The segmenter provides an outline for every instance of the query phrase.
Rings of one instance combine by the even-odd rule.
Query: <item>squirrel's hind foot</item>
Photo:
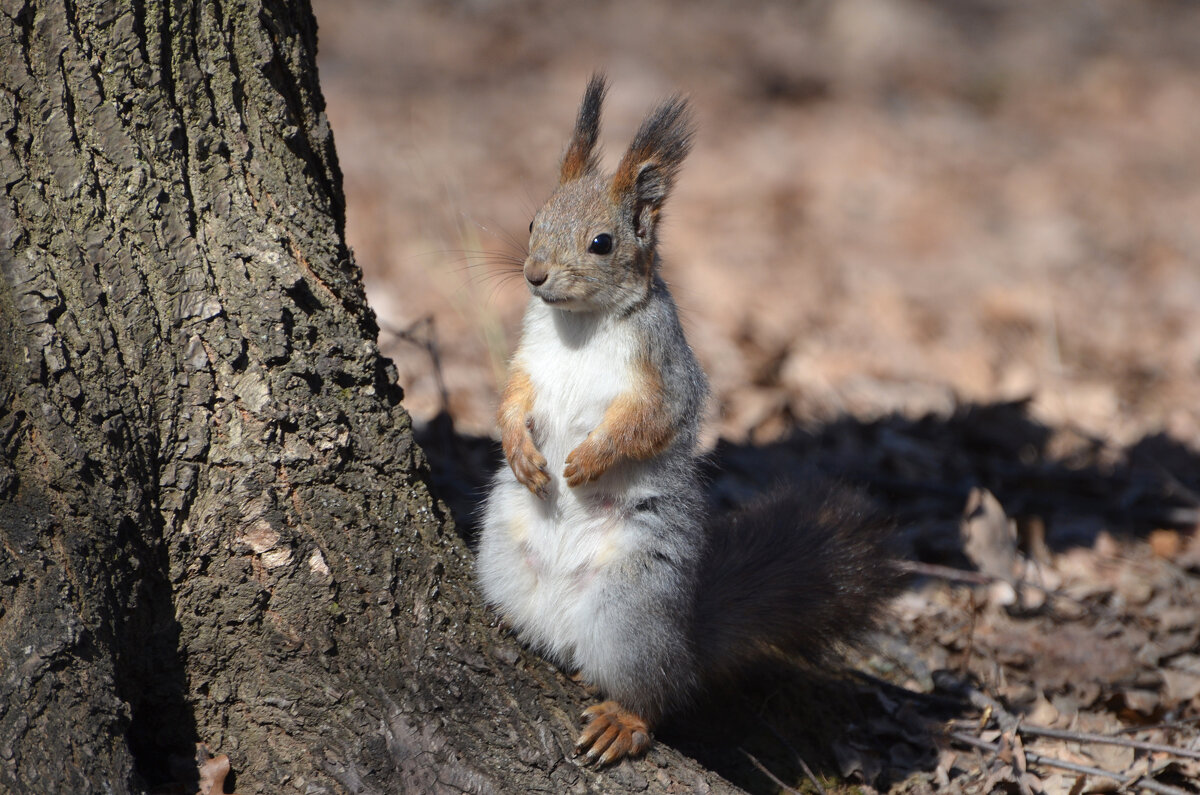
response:
[[[616,702],[609,700],[593,706],[584,711],[581,716],[586,725],[576,742],[576,754],[586,751],[585,761],[603,766],[611,764],[629,756],[638,756],[645,752],[651,744],[650,730],[646,721],[638,715],[626,709]]]

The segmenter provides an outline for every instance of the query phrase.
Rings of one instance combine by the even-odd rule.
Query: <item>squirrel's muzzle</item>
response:
[[[529,257],[524,264],[524,277],[531,286],[536,287],[545,283],[549,274],[549,268],[545,260],[541,258]]]

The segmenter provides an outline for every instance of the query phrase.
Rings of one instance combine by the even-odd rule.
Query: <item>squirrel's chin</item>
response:
[[[570,311],[594,311],[595,307],[593,307],[586,301],[575,297],[556,295],[540,291],[533,289],[533,294],[549,307],[556,309]]]
[[[619,292],[607,291],[598,291],[585,296],[559,294],[543,289],[531,288],[531,293],[548,307],[558,310],[582,313],[623,313],[644,300],[649,293],[629,290]]]

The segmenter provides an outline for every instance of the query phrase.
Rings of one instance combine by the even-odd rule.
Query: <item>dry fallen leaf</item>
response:
[[[1178,531],[1161,529],[1152,531],[1147,538],[1153,553],[1160,558],[1171,560],[1177,557],[1184,547],[1183,539]]]
[[[1045,698],[1044,694],[1039,694],[1033,706],[1029,711],[1026,717],[1027,721],[1039,726],[1054,727],[1060,718],[1060,714],[1056,708]]]
[[[1173,705],[1190,701],[1200,696],[1200,673],[1186,670],[1179,670],[1173,667],[1167,667],[1160,670],[1165,684],[1165,694],[1169,704]]]
[[[1017,561],[1017,537],[1015,525],[1008,519],[1001,504],[990,491],[975,486],[969,493],[960,527],[965,554],[983,573],[1009,581],[1013,578]]]
[[[1092,760],[1093,765],[1102,769],[1116,773],[1122,773],[1128,770],[1135,761],[1136,754],[1134,749],[1125,746],[1099,743],[1089,743],[1083,747],[1083,753]]]
[[[1139,688],[1130,688],[1120,692],[1118,696],[1124,707],[1123,711],[1128,717],[1143,718],[1149,718],[1155,715],[1161,706],[1161,699],[1158,692]]]

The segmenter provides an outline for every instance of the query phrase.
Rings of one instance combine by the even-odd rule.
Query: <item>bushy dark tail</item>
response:
[[[862,494],[841,485],[817,481],[777,491],[729,515],[718,518],[709,529],[707,549],[701,567],[695,616],[697,654],[707,679],[733,675],[768,655],[781,652],[819,663],[838,648],[856,640],[880,618],[882,602],[897,591],[901,579],[885,548],[891,525]]]

